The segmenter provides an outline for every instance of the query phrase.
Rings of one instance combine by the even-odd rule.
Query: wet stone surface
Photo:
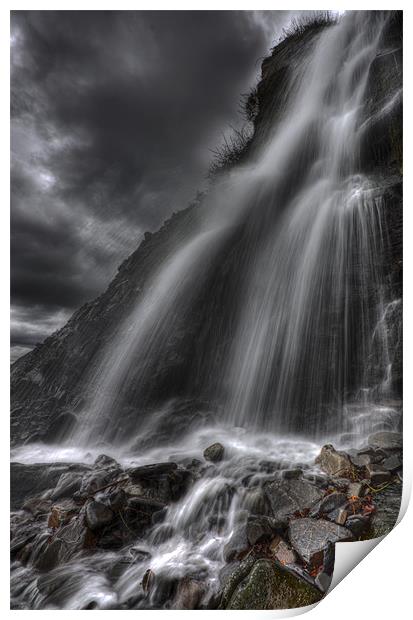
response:
[[[310,604],[321,598],[328,590],[334,566],[334,545],[338,542],[381,535],[393,527],[400,503],[402,455],[392,440],[390,449],[365,447],[366,454],[373,449],[376,463],[352,464],[351,478],[324,472],[325,457],[350,463],[349,455],[342,451],[336,456],[334,446],[322,447],[303,460],[280,457],[279,448],[264,459],[253,451],[231,452],[223,443],[225,458],[214,463],[202,460],[203,449],[192,455],[175,454],[167,460],[124,467],[109,455],[101,455],[90,465],[66,464],[53,470],[46,466],[40,494],[25,490],[20,499],[20,508],[11,514],[12,604],[15,608],[140,609],[278,609]],[[377,488],[375,475],[379,471],[386,476],[386,482]],[[267,439],[263,437],[261,450],[268,452]],[[42,475],[38,466],[33,466],[37,476]],[[43,488],[44,480],[49,480],[49,488]]]

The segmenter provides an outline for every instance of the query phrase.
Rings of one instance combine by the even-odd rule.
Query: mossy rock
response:
[[[322,594],[314,587],[297,578],[285,569],[266,559],[259,559],[253,563],[251,570],[248,573],[248,565],[240,566],[238,570],[238,575],[241,579],[233,590],[231,596],[223,596],[221,603],[221,608],[233,610],[264,609],[262,610],[296,608],[314,604],[322,598]]]

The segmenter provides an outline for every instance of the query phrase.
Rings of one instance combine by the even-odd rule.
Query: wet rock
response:
[[[353,455],[350,455],[350,459],[353,464],[354,465],[359,468],[361,468],[365,466],[371,462],[371,458],[373,458],[368,454],[357,454]]]
[[[319,501],[312,509],[309,514],[310,517],[314,517],[320,515],[325,515],[340,508],[347,503],[347,495],[342,493],[335,492],[326,496]]]
[[[264,487],[264,491],[270,503],[274,517],[278,521],[286,520],[296,512],[301,513],[310,508],[323,497],[323,493],[316,487],[304,479],[297,480],[283,480],[267,483]]]
[[[295,564],[297,557],[295,552],[278,534],[271,542],[269,546],[269,550],[272,556],[279,562],[283,565]]]
[[[113,482],[114,484],[118,481],[121,471],[117,469],[101,469],[103,470],[93,471],[83,476],[81,485],[79,490],[74,497],[76,499],[84,500],[98,492],[101,489]]]
[[[142,481],[153,479],[166,474],[169,474],[177,470],[178,466],[175,462],[166,462],[165,463],[161,463],[146,465],[138,467],[128,469],[127,472],[133,483],[138,483]]]
[[[188,577],[186,577],[180,581],[177,587],[176,596],[171,609],[180,609],[184,610],[193,609],[197,609],[205,591],[205,585],[199,581]]]
[[[330,444],[323,446],[320,453],[315,460],[315,463],[319,465],[322,470],[328,474],[334,476],[348,477],[351,473],[353,469],[353,466],[348,455],[344,452],[338,451]]]
[[[335,546],[333,543],[329,543],[328,547],[324,552],[323,563],[322,567],[324,572],[332,576],[334,570],[335,560]]]
[[[330,513],[329,516],[330,520],[332,520],[339,525],[345,525],[347,519],[348,513],[347,509],[341,508],[340,508],[337,513],[337,514]]]
[[[399,455],[395,454],[394,454],[385,459],[381,462],[381,466],[392,473],[396,472],[397,470],[401,468],[403,463],[402,459]]]
[[[188,470],[194,473],[198,474],[200,470],[204,467],[204,463],[198,459],[189,457],[188,457],[179,461],[180,464]]]
[[[48,489],[53,489],[56,485],[63,472],[67,470],[67,465],[59,463],[55,464],[42,464],[28,465],[12,462],[10,466],[10,506],[12,510],[18,510],[28,498],[41,495]]]
[[[377,486],[387,482],[391,479],[391,473],[387,470],[379,465],[371,464],[366,466],[365,470],[370,481],[373,486]]]
[[[33,523],[27,523],[20,525],[16,530],[12,532],[12,536],[10,544],[10,551],[11,559],[20,559],[18,554],[35,539],[38,534],[38,528],[37,524]]]
[[[323,571],[319,572],[315,579],[315,583],[320,590],[321,592],[326,593],[331,584],[332,576]]]
[[[316,486],[321,489],[325,489],[329,487],[330,485],[330,480],[327,476],[311,473],[304,473],[304,478]]]
[[[128,499],[127,507],[136,511],[151,515],[165,509],[165,504],[154,499],[150,498],[142,497],[137,497],[135,496]]]
[[[379,463],[388,455],[383,449],[379,448],[373,448],[370,446],[368,446],[357,451],[357,457],[366,457],[363,467],[369,463]]]
[[[248,551],[250,544],[247,537],[246,526],[245,524],[240,524],[236,526],[229,540],[224,547],[223,552],[223,557],[226,562],[230,562],[238,558]]]
[[[145,549],[143,549],[139,547],[133,547],[129,549],[129,553],[131,557],[138,561],[143,561],[141,560],[145,559],[149,560],[151,557],[151,553]]]
[[[155,574],[151,569],[147,569],[143,576],[142,581],[142,586],[143,590],[145,593],[150,592],[153,588],[155,581]]]
[[[305,518],[291,521],[289,527],[289,536],[291,544],[304,561],[313,564],[321,563],[323,558],[323,553],[330,543],[335,543],[339,541],[347,541],[353,538],[352,534],[350,530],[329,521],[319,519]]]
[[[343,493],[347,492],[348,487],[350,483],[349,479],[347,478],[336,478],[331,481],[331,486],[338,490],[339,492],[343,492]]]
[[[270,510],[266,495],[264,493],[261,487],[251,488],[246,490],[244,496],[242,500],[242,507],[249,512],[254,515],[269,515]]]
[[[70,522],[70,520],[78,514],[79,514],[79,508],[73,501],[69,500],[62,500],[58,505],[52,506],[48,519],[47,526],[52,529],[55,529]]]
[[[170,494],[170,499],[173,501],[177,501],[186,494],[189,489],[194,482],[197,477],[190,470],[181,468],[177,470],[170,474],[168,478],[169,482]]]
[[[28,512],[36,518],[42,515],[46,515],[49,513],[51,505],[51,500],[40,497],[36,497],[28,500],[23,504],[22,509]]]
[[[112,522],[114,518],[114,514],[112,510],[107,506],[99,501],[94,500],[87,504],[86,509],[86,522],[89,528],[93,531],[100,529],[108,525]]]
[[[403,437],[402,433],[396,432],[386,431],[377,432],[370,435],[368,439],[368,443],[371,447],[376,448],[380,448],[386,450],[401,450],[403,447]]]
[[[349,485],[347,492],[347,497],[364,497],[368,489],[368,487],[362,482],[354,482]]]
[[[136,540],[136,531],[128,525],[126,526],[124,521],[115,519],[115,520],[101,530],[96,531],[95,533],[97,537],[95,542],[97,547],[101,549],[107,549],[114,550],[119,549]]]
[[[115,459],[104,454],[102,454],[98,456],[94,462],[94,468],[97,469],[116,468],[120,468],[120,467],[118,463]]]
[[[258,559],[253,565],[250,571],[244,579],[237,584],[226,605],[220,608],[235,610],[264,609],[287,609],[309,605],[318,601],[321,597],[317,589],[298,579],[288,571],[266,559]]]
[[[58,529],[51,537],[49,533],[42,534],[37,541],[34,541],[34,548],[32,558],[32,563],[35,568],[42,571],[49,571],[61,564],[69,560],[81,549],[87,546],[89,541],[88,535],[88,531],[84,523],[84,512],[73,518],[68,524]]]
[[[272,538],[274,533],[269,520],[264,517],[255,517],[249,519],[246,525],[246,534],[248,543],[252,546],[260,542],[266,541]]]
[[[225,450],[223,444],[216,442],[204,450],[203,455],[205,460],[213,462],[218,462],[223,459]]]
[[[187,491],[196,478],[195,474],[189,470],[184,468],[178,468],[177,464],[173,462],[167,462],[135,468],[128,471],[134,487],[139,487],[139,490],[132,491],[133,493],[167,503],[171,501],[176,501],[182,497]],[[124,490],[131,495],[131,490],[129,486]]]
[[[385,486],[384,490],[374,495],[374,502],[375,510],[371,515],[369,527],[366,533],[366,537],[373,538],[388,534],[396,524],[399,514],[401,502],[402,489],[402,485],[398,483],[394,483]]]
[[[51,499],[54,501],[64,498],[72,497],[74,493],[80,489],[82,482],[82,476],[75,472],[67,472],[62,474],[56,486],[51,495]]]
[[[106,504],[113,512],[118,512],[125,507],[126,503],[127,505],[128,497],[123,489],[118,489],[108,493],[100,499],[99,500]]]
[[[316,583],[315,585],[315,580],[309,573],[302,565],[297,563],[286,565],[283,567],[287,572],[291,574],[297,579],[313,587],[313,588],[317,588]]]
[[[165,519],[167,512],[167,508],[166,506],[161,509],[154,512],[153,511],[151,519],[153,525],[160,523]]]
[[[219,609],[226,609],[239,583],[241,583],[249,574],[256,560],[256,558],[251,555],[245,558],[241,561],[233,562],[223,567],[219,574],[219,580],[222,586],[220,594],[220,600]]]
[[[300,467],[296,469],[291,469],[283,470],[281,473],[281,478],[287,480],[297,479],[301,477],[303,473],[303,471]]]
[[[353,536],[357,539],[368,527],[371,519],[367,516],[359,515],[350,515],[347,519],[345,523],[345,527],[352,532]]]

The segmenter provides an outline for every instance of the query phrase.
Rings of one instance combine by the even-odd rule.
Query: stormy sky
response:
[[[16,11],[11,14],[11,132],[12,145],[11,192],[11,230],[12,358],[18,357],[63,324],[75,309],[104,290],[122,260],[137,247],[145,230],[154,230],[174,211],[184,208],[203,184],[212,155],[210,149],[216,146],[231,124],[240,124],[239,99],[257,80],[261,61],[294,15],[288,11],[192,12]]]

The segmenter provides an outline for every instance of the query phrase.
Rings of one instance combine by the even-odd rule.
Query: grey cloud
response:
[[[260,60],[291,16],[289,12],[213,11],[140,12],[102,11],[14,11],[12,19],[12,301],[17,311],[11,341],[21,347],[33,345],[34,334],[40,339],[64,321],[67,315],[83,302],[94,297],[106,286],[120,262],[137,246],[144,230],[157,228],[171,212],[184,207],[203,183],[211,155],[209,149],[219,141],[221,132],[231,123],[238,123],[238,97],[256,81]]]

